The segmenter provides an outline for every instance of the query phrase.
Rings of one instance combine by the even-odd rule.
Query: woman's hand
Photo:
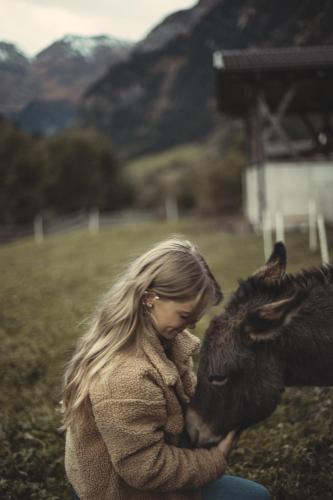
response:
[[[239,439],[240,433],[239,431],[230,431],[225,438],[218,443],[217,447],[223,454],[226,460],[227,460],[228,457],[230,452],[234,447]]]

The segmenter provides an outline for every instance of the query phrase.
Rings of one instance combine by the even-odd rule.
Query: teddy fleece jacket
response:
[[[196,379],[193,370],[192,356],[199,348],[200,340],[185,330],[171,342],[171,350],[168,358],[158,336],[148,332],[137,353],[129,354],[122,363],[110,369],[104,377],[96,380],[90,391],[87,414],[84,423],[71,426],[66,432],[65,466],[67,477],[81,500],[201,500],[201,486],[217,478],[224,472],[226,465],[223,455],[217,447],[209,449],[190,449],[180,447],[181,436],[184,429],[184,410],[194,392]]]

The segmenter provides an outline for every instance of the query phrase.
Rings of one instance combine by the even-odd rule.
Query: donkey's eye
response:
[[[222,386],[227,382],[228,378],[228,377],[221,375],[210,375],[208,378],[209,381],[212,385],[217,386]]]

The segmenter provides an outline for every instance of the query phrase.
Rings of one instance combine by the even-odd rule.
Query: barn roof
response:
[[[216,69],[223,71],[261,71],[266,72],[274,70],[285,71],[301,69],[313,69],[333,67],[333,46],[315,46],[311,47],[292,47],[253,49],[216,51],[214,54],[214,65]]]
[[[216,51],[213,56],[213,64],[216,76],[216,89],[219,111],[236,116],[245,116],[253,103],[258,92],[263,92],[272,109],[276,108],[288,86],[295,85],[296,93],[288,109],[288,113],[300,113],[307,112],[320,113],[333,110],[333,46],[316,46],[312,47],[293,47],[233,50],[224,50]]]

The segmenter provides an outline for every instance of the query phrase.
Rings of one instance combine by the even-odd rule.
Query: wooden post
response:
[[[284,218],[282,213],[280,212],[276,212],[275,217],[275,227],[276,241],[280,241],[285,242],[284,225]]]
[[[167,222],[178,221],[179,219],[179,214],[177,201],[175,197],[173,196],[167,196],[165,203],[166,216]]]
[[[99,209],[97,208],[92,208],[89,214],[88,225],[89,232],[92,234],[97,234],[99,231],[100,226]]]
[[[41,215],[37,215],[34,219],[34,238],[36,243],[42,243],[44,240],[44,232],[43,219]]]
[[[317,249],[318,244],[317,239],[317,212],[316,203],[313,199],[309,201],[308,226],[309,224],[309,248],[311,252],[315,252]]]
[[[324,264],[328,264],[330,263],[329,259],[329,255],[327,241],[325,225],[323,216],[320,213],[317,218],[318,228],[320,247],[322,262]]]
[[[251,166],[255,166],[257,174],[257,193],[259,210],[259,214],[263,214],[263,212],[266,208],[266,183],[265,160],[265,154],[262,136],[262,114],[260,110],[260,105],[258,93],[255,91],[252,97],[252,104],[250,107],[247,119],[247,123],[249,139],[249,158]],[[263,218],[260,222],[263,224]]]
[[[281,116],[277,116],[272,113],[268,105],[265,97],[262,92],[259,98],[260,104],[260,108],[263,116],[269,121],[271,125],[273,130],[279,135],[282,141],[288,149],[290,154],[294,159],[299,158],[294,148],[293,144],[284,128],[281,123],[283,115],[280,113]],[[284,105],[282,102],[281,108],[282,114],[284,111],[283,109]]]
[[[269,257],[272,251],[273,246],[272,235],[271,213],[267,210],[266,209],[263,213],[263,235],[264,251],[265,259],[266,261]]]

